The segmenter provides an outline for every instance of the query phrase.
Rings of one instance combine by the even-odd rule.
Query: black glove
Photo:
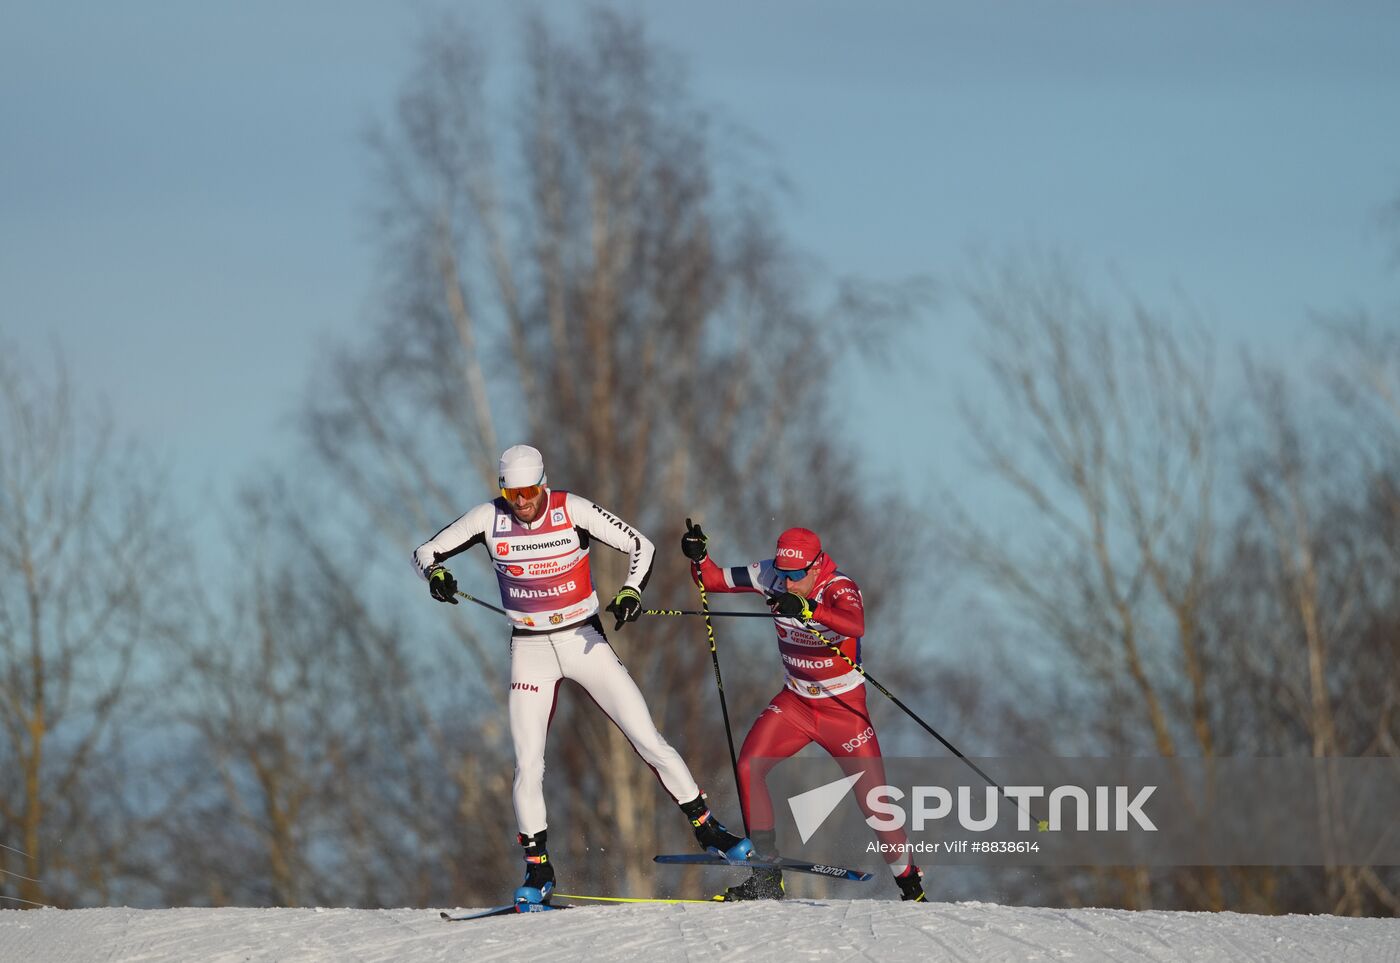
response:
[[[629,586],[623,586],[605,610],[616,617],[615,631],[620,630],[624,623],[637,620],[641,613],[641,597],[639,591]]]
[[[681,550],[686,557],[696,563],[702,562],[707,556],[707,548],[708,538],[703,532],[700,525],[692,523],[691,518],[686,519],[687,530],[681,539]]]
[[[810,620],[813,615],[813,609],[810,600],[801,595],[791,592],[785,592],[771,599],[770,605],[775,614],[787,617],[800,618],[804,620]]]
[[[436,600],[453,604],[458,604],[456,596],[458,586],[456,580],[450,572],[441,566],[433,566],[427,573],[429,587],[431,596]]]

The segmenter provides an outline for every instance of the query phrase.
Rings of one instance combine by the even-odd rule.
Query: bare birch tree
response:
[[[475,822],[482,794],[507,782],[482,762],[501,759],[502,727],[482,726],[465,741],[448,730],[451,694],[440,682],[467,671],[455,654],[416,649],[412,637],[353,580],[307,524],[316,515],[303,490],[271,480],[246,491],[235,516],[241,576],[226,589],[230,604],[186,644],[173,674],[181,684],[181,717],[190,736],[178,765],[197,774],[187,802],[166,832],[181,869],[166,880],[175,901],[243,905],[445,905],[471,884],[471,868],[497,875],[505,868],[485,853],[469,863],[464,854],[472,835],[455,833],[451,827]]]
[[[1021,705],[1018,726],[1025,732],[1054,734],[1041,748],[1095,754],[1336,756],[1391,753],[1395,736],[1395,644],[1384,627],[1395,624],[1395,552],[1384,536],[1397,461],[1386,440],[1396,435],[1387,398],[1395,381],[1383,340],[1346,326],[1330,328],[1331,382],[1342,413],[1328,412],[1317,386],[1248,366],[1246,398],[1231,408],[1230,434],[1214,410],[1210,344],[1195,328],[1125,297],[1115,308],[1092,296],[1061,260],[1007,261],[972,286],[997,402],[968,408],[968,421],[986,466],[1019,500],[1014,533],[999,533],[965,513],[951,524],[947,543],[992,596],[1026,618],[1026,633],[1046,659],[1019,668],[1020,690],[1048,693]],[[1395,908],[1394,879],[1368,867],[1331,866],[1322,871],[1266,867],[1051,874],[1066,901],[1269,911],[1385,912]],[[1321,777],[1322,836],[1336,823],[1330,779]]]
[[[1344,756],[1397,755],[1396,707],[1400,700],[1396,635],[1400,556],[1387,532],[1395,532],[1392,494],[1400,467],[1397,425],[1385,401],[1400,366],[1394,343],[1361,326],[1329,326],[1331,387],[1342,408],[1325,418],[1316,385],[1298,385],[1278,372],[1249,365],[1253,431],[1240,452],[1249,502],[1237,528],[1237,557],[1249,559],[1251,595],[1244,630],[1253,657],[1241,672],[1244,701],[1264,696],[1254,707],[1255,729],[1271,751],[1283,754],[1303,753],[1324,761],[1318,772],[1319,825],[1313,830],[1331,854],[1342,800],[1326,760]],[[1394,881],[1369,868],[1328,862],[1323,875],[1324,910],[1351,915],[1400,908]]]
[[[823,282],[780,233],[760,170],[732,166],[735,143],[690,97],[671,56],[652,47],[638,21],[595,11],[582,41],[563,40],[537,20],[526,24],[521,95],[504,114],[487,95],[485,54],[466,31],[448,23],[427,37],[394,119],[370,138],[383,177],[378,225],[384,248],[386,318],[369,342],[339,353],[332,376],[316,389],[306,424],[322,472],[334,479],[368,533],[406,558],[410,547],[495,490],[495,458],[506,445],[527,440],[544,451],[553,484],[579,491],[643,528],[661,549],[647,598],[673,603],[694,599],[685,564],[674,549],[686,515],[702,519],[735,561],[761,556],[784,526],[815,527],[884,606],[874,625],[894,627],[893,600],[911,535],[896,529],[898,496],[881,494],[880,480],[861,480],[825,379],[848,344],[877,343],[899,299],[857,284],[829,291],[842,313],[814,307]],[[683,824],[622,736],[600,712],[565,699],[556,722],[549,766],[568,777],[548,784],[555,846],[579,874],[587,847],[592,865],[640,892],[652,874],[645,854],[690,845]],[[729,765],[699,626],[643,621],[616,640],[658,719],[716,797],[728,794]],[[455,635],[474,669],[459,683],[481,719],[504,716],[507,627],[481,610],[430,611],[432,633]],[[730,649],[731,706],[741,731],[780,678],[765,647],[746,660]],[[508,786],[497,779],[481,806],[507,852],[511,822]],[[595,551],[594,572],[602,594],[621,584],[621,556]],[[766,666],[761,681],[745,685],[744,664]],[[401,591],[416,598],[423,589],[404,574]],[[625,858],[607,843],[625,838]]]
[[[141,669],[171,639],[178,612],[173,586],[182,561],[161,495],[160,477],[142,454],[119,439],[109,425],[84,413],[60,367],[50,380],[26,368],[18,354],[0,355],[0,772],[0,895],[22,904],[71,904],[110,896],[143,837],[131,776],[139,764],[125,753],[123,738],[148,720],[150,675]]]
[[[1204,641],[1204,608],[1214,571],[1217,457],[1213,405],[1213,351],[1204,332],[1125,293],[1116,300],[1093,296],[1064,259],[1050,253],[989,263],[966,291],[979,321],[993,400],[963,406],[979,461],[1009,496],[1012,531],[996,531],[966,510],[954,510],[941,542],[1006,610],[1024,617],[1027,663],[1017,674],[1050,677],[1043,690],[1063,694],[1060,707],[1041,703],[1054,725],[1021,723],[1021,731],[1051,738],[1030,748],[1043,751],[1134,754],[1148,748],[1163,756],[1216,754],[1219,744],[1217,687]],[[1128,906],[1150,906],[1149,876],[1139,870],[1111,874],[1113,889]]]
[[[1169,317],[1131,298],[1115,308],[1093,298],[1065,264],[1051,255],[1042,261],[1009,261],[993,268],[969,289],[985,335],[985,354],[1000,407],[967,405],[965,412],[980,459],[1019,501],[1020,538],[1005,540],[965,513],[948,533],[950,547],[1006,601],[1072,657],[1076,675],[1101,696],[1096,716],[1079,718],[1118,752],[1150,747],[1167,757],[1182,751],[1211,755],[1217,739],[1207,703],[1210,684],[1201,650],[1201,606],[1212,571],[1216,458],[1213,437],[1211,350],[1203,335],[1185,339]]]

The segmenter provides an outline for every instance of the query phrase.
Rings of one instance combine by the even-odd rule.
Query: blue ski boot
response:
[[[718,822],[708,808],[707,798],[703,792],[690,802],[681,803],[680,807],[691,822],[697,841],[703,849],[730,859],[741,860],[748,859],[753,850],[753,844],[748,838],[738,837],[728,831],[724,825]]]
[[[555,886],[555,873],[546,851],[546,830],[542,830],[531,836],[519,834],[517,838],[525,852],[526,874],[523,884],[515,890],[514,899],[515,903],[548,904]]]

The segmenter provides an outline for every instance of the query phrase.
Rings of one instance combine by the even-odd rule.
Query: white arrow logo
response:
[[[863,773],[856,773],[789,798],[788,802],[803,844],[807,842],[846,795],[852,785],[862,777]]]

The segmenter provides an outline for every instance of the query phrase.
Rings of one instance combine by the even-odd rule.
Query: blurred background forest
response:
[[[765,555],[784,526],[810,526],[866,593],[870,669],[969,755],[1400,756],[1400,320],[1392,307],[1314,310],[1313,337],[1285,365],[1221,343],[1189,295],[1151,299],[1045,245],[983,255],[967,271],[872,279],[815,263],[783,224],[783,175],[695,97],[675,59],[634,17],[600,8],[575,32],[527,18],[511,51],[518,77],[501,112],[481,42],[454,20],[425,31],[393,109],[364,138],[378,266],[368,320],[323,343],[296,416],[297,443],[284,462],[248,476],[235,503],[208,503],[229,543],[218,549],[169,496],[170,475],[137,432],[113,421],[57,355],[0,351],[0,897],[13,904],[471,906],[498,902],[520,875],[510,798],[512,760],[505,713],[508,630],[481,608],[435,606],[408,566],[411,548],[493,491],[497,453],[518,441],[542,448],[553,484],[584,494],[640,527],[659,547],[647,605],[691,607],[695,596],[676,545],[687,515],[704,522],[715,558],[735,565]],[[687,827],[618,731],[573,687],[565,686],[547,755],[551,848],[570,890],[652,895],[708,893],[714,877],[658,874],[650,855],[691,848]],[[1013,903],[1391,915],[1400,910],[1400,879],[1392,866],[998,871],[928,867],[929,896]],[[955,305],[974,319],[982,388],[961,411],[976,485],[914,488],[871,462],[830,383],[841,366],[864,365],[878,377],[917,365],[925,327]],[[613,635],[657,720],[732,824],[739,818],[702,625],[651,617]],[[729,706],[739,737],[782,682],[768,627],[756,621],[718,626]],[[873,691],[870,697],[887,754],[933,753],[937,747]],[[925,412],[893,406],[885,413],[901,454],[929,446]],[[1400,245],[1400,204],[1377,196],[1378,246]],[[492,599],[489,566],[475,557],[454,566],[467,591]],[[600,595],[621,582],[621,556],[600,548],[593,556]]]

